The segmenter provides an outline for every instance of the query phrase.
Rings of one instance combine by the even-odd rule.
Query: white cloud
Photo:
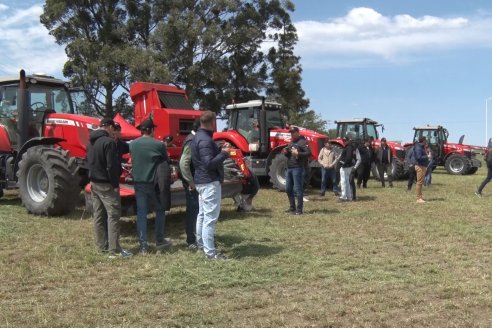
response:
[[[48,31],[40,22],[40,16],[43,12],[42,5],[38,4],[25,8],[14,8],[0,4],[0,59],[0,75],[16,75],[22,67],[28,73],[43,72],[60,77],[63,66],[67,59],[63,47],[56,44],[55,39],[49,35]]]
[[[458,49],[466,47],[479,47],[492,41],[492,20],[483,17],[472,19],[462,17],[444,18],[432,16],[414,17],[408,15],[384,16],[373,9],[360,7],[352,9],[346,16],[323,21],[302,21],[295,23],[300,38],[295,52],[302,57],[303,67],[345,67],[387,62],[400,63],[414,60],[433,52],[450,49]]]

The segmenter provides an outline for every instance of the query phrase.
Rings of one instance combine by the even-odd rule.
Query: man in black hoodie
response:
[[[292,214],[299,215],[303,214],[303,194],[305,170],[308,165],[308,161],[311,153],[306,140],[303,136],[300,136],[299,128],[293,126],[290,130],[292,140],[286,147],[282,149],[282,153],[287,157],[287,166],[286,189],[289,201],[289,208],[287,212]],[[296,198],[297,200],[297,208],[296,205]]]
[[[117,155],[116,144],[113,138],[115,124],[113,120],[109,118],[105,118],[100,121],[100,128],[91,132],[90,137],[90,142],[88,149],[89,178],[91,183],[95,235],[96,243],[101,251],[109,251],[111,257],[119,256],[124,257],[132,256],[132,254],[122,249],[119,243],[120,228],[119,224],[121,207],[119,191],[119,186],[120,164]]]

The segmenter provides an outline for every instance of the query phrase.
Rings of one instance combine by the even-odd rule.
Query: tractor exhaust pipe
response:
[[[268,154],[269,152],[270,145],[269,140],[269,131],[267,125],[267,115],[265,107],[265,97],[262,97],[262,104],[259,117],[260,131],[260,141],[259,139],[260,147],[260,153],[264,155]]]
[[[19,138],[19,146],[24,145],[28,140],[28,134],[30,113],[30,109],[28,105],[27,92],[26,75],[24,70],[20,70],[20,80],[18,93],[17,106],[17,112],[18,114],[17,123]]]

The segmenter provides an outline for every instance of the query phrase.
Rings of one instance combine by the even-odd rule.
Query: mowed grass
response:
[[[359,202],[338,204],[331,195],[320,200],[315,189],[308,190],[310,201],[305,204],[305,216],[294,216],[283,213],[287,206],[286,194],[267,188],[262,189],[254,202],[256,210],[251,213],[236,213],[231,200],[225,200],[217,230],[217,246],[232,260],[220,262],[206,261],[203,255],[185,250],[183,217],[184,208],[173,209],[167,217],[166,232],[175,244],[170,251],[125,259],[111,259],[95,250],[91,220],[81,207],[70,217],[50,218],[28,215],[14,192],[9,192],[0,202],[0,327],[354,327],[492,327],[492,183],[484,191],[484,198],[479,199],[473,193],[487,171],[483,168],[473,176],[450,176],[441,169],[435,170],[432,187],[424,188],[425,204],[415,204],[415,190],[407,194],[405,181],[396,182],[394,188],[382,189],[377,181],[371,180],[368,189],[359,190]],[[136,252],[136,226],[134,217],[125,219],[122,225],[122,245]]]

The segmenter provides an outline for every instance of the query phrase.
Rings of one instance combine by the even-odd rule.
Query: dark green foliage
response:
[[[66,45],[67,60],[63,72],[75,84],[87,88],[93,108],[101,115],[111,116],[115,112],[128,111],[128,97],[129,85],[135,81],[174,83],[185,88],[191,100],[201,108],[218,112],[231,101],[240,102],[259,98],[264,94],[282,103],[289,114],[299,122],[314,119],[319,126],[325,125],[315,113],[308,115],[304,114],[309,104],[301,85],[301,68],[298,57],[294,55],[294,47],[297,41],[297,34],[288,14],[295,9],[291,0],[168,0],[164,1],[150,0],[46,0],[41,21],[60,44]],[[270,46],[265,55],[265,45]],[[297,119],[297,114],[301,114],[302,118]]]

